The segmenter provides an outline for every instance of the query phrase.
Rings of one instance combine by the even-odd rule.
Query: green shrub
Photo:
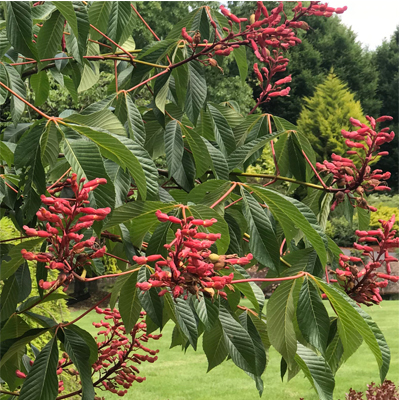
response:
[[[327,222],[325,233],[339,246],[344,247],[352,247],[353,243],[355,242],[357,238],[354,232],[356,224],[355,223],[351,224],[346,220],[344,216],[338,218],[334,218]]]

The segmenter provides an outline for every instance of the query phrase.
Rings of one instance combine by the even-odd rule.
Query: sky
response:
[[[326,0],[331,7],[342,7],[346,5],[348,8],[346,12],[339,16],[344,24],[350,27],[357,35],[358,40],[365,46],[372,50],[379,46],[385,38],[389,40],[396,28],[400,23],[400,0],[346,0]]]

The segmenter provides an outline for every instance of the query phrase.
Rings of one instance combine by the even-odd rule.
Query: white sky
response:
[[[330,7],[342,7],[347,5],[347,11],[339,16],[344,24],[350,27],[357,35],[358,40],[365,46],[372,50],[381,44],[384,38],[389,39],[395,30],[396,26],[400,24],[400,0],[346,0],[325,0],[322,2],[327,2]]]

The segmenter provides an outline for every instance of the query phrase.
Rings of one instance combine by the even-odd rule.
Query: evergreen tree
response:
[[[389,186],[398,193],[399,183],[399,104],[399,27],[398,27],[391,37],[389,41],[385,41],[377,48],[374,56],[374,60],[376,67],[379,72],[379,77],[377,93],[377,98],[381,101],[382,105],[379,115],[391,115],[394,119],[387,124],[396,134],[395,139],[389,144],[382,145],[382,150],[389,151],[389,156],[383,158],[378,162],[377,167],[378,168],[390,171],[392,175],[388,182]]]
[[[320,160],[328,159],[333,152],[343,156],[348,149],[345,145],[341,132],[342,129],[348,130],[352,130],[349,121],[350,117],[365,121],[363,111],[360,102],[356,100],[354,94],[349,90],[348,86],[344,83],[331,71],[325,81],[316,87],[313,97],[301,99],[304,104],[299,118],[297,122],[300,131],[306,135]]]

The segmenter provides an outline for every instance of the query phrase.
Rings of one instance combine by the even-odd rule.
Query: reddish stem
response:
[[[223,200],[234,190],[237,185],[237,182],[233,182],[233,183],[230,189],[221,197],[214,203],[209,207],[212,208],[213,208]]]
[[[78,317],[72,321],[67,323],[59,324],[60,327],[65,327],[75,323],[76,322],[92,311],[94,309],[100,304],[106,300],[110,297],[111,297],[111,293],[109,293],[102,299],[93,306],[86,311]]]
[[[305,158],[307,162],[310,166],[317,178],[321,184],[324,188],[324,189],[328,190],[328,188],[325,183],[320,176],[311,162],[304,151],[303,149],[302,152],[302,153]]]
[[[50,190],[62,180],[72,169],[71,166],[61,177],[50,186],[46,189],[49,190]]]
[[[235,280],[230,283],[233,284],[240,283],[253,282],[270,282],[283,281],[294,280],[302,277],[306,275],[307,275],[307,273],[303,271],[297,275],[293,276],[278,278],[254,278]]]
[[[137,271],[141,268],[137,268],[132,270],[121,272],[123,273],[112,274],[104,275],[91,278],[84,278],[85,283],[86,282],[89,282],[105,278],[123,276],[121,275],[126,275]]]
[[[131,88],[125,91],[126,92],[130,92],[145,84],[154,79],[168,72],[170,70],[168,69],[164,69],[163,71],[155,75],[154,75],[146,80]]]
[[[130,262],[129,260],[123,259],[110,253],[105,252],[104,254],[111,257],[127,263],[129,264]]]
[[[48,115],[41,111],[26,100],[20,96],[11,89],[5,85],[5,84],[0,81],[0,86],[1,86],[8,91],[13,95],[23,102],[35,111],[40,115],[46,119],[55,121],[55,122],[61,118],[52,117],[48,116]]]

